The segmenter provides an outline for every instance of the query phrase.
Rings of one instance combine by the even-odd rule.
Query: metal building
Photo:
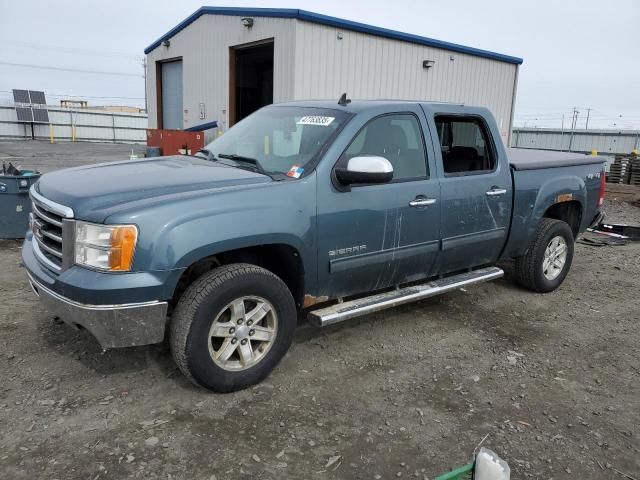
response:
[[[146,48],[149,127],[154,128],[188,128],[215,121],[222,131],[263,105],[298,99],[336,99],[345,91],[353,99],[420,99],[432,101],[455,102],[488,107],[495,115],[504,140],[508,140],[512,124],[520,58],[500,54],[296,9],[203,7]]]
[[[518,148],[527,148],[548,150],[580,152],[590,154],[594,149],[598,154],[612,156],[629,154],[640,149],[640,130],[599,130],[595,129],[585,130],[570,130],[547,128],[523,128],[513,128],[511,146]]]

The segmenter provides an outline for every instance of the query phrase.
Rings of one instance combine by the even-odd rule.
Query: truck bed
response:
[[[598,164],[604,163],[606,159],[600,156],[594,156],[571,152],[562,152],[521,148],[506,148],[509,160],[510,166],[516,170],[531,170],[581,165]]]

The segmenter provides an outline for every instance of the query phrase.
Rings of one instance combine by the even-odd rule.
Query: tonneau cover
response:
[[[603,157],[582,154],[580,153],[551,151],[521,148],[507,148],[507,153],[511,167],[517,170],[527,170],[562,167],[579,165],[596,164],[602,164],[607,160]]]

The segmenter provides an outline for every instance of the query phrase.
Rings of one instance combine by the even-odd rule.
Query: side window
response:
[[[444,116],[436,116],[435,121],[439,137],[445,175],[463,175],[469,173],[494,171],[496,164],[495,159],[485,126],[479,119],[474,117]]]
[[[356,156],[381,156],[390,161],[394,170],[393,181],[427,177],[427,170],[425,152],[421,131],[417,118],[411,114],[394,114],[381,116],[370,121],[356,136],[340,158],[339,163],[345,162]]]

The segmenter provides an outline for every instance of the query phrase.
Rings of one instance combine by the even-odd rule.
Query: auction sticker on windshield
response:
[[[299,119],[296,123],[299,125],[309,125],[328,126],[332,123],[335,117],[323,116],[305,116]]]
[[[294,164],[287,173],[286,175],[289,177],[295,178],[299,178],[302,174],[304,172],[304,168],[297,164]]]

